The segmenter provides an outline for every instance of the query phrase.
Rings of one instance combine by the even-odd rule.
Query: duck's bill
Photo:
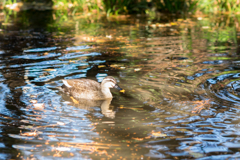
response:
[[[125,90],[121,88],[116,84],[114,87],[115,88],[119,90],[119,91],[124,93],[125,91]]]

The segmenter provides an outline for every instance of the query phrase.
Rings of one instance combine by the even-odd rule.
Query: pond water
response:
[[[240,31],[238,17],[232,17],[226,16],[189,18],[185,19],[164,17],[130,17],[126,16],[111,18],[98,17],[94,18],[66,17],[57,18],[52,12],[36,12],[27,11],[18,13],[1,22],[0,39],[0,101],[1,105],[0,110],[0,155],[1,159],[130,159],[240,159],[240,93],[240,74],[239,41]],[[78,105],[67,95],[61,91],[62,79],[88,78],[100,82],[108,75],[115,77],[120,87],[124,89],[125,94],[112,89],[114,99],[102,102],[80,101]]]

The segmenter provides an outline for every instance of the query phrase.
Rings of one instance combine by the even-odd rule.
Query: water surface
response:
[[[239,159],[239,134],[240,128],[239,124],[240,84],[238,43],[239,31],[237,18],[221,17],[178,19],[167,20],[157,18],[153,19],[144,17],[128,17],[91,19],[83,18],[70,18],[66,21],[51,18],[51,13],[41,13],[48,18],[42,24],[33,19],[31,13],[25,14],[26,19],[20,19],[23,15],[19,14],[8,21],[11,26],[3,22],[1,26],[0,55],[0,95],[1,111],[0,121],[1,155],[2,159],[25,159],[29,158],[44,159],[95,159],[103,158],[114,159]],[[85,101],[75,104],[70,97],[61,91],[62,79],[88,78],[101,82],[104,77],[109,75],[115,77],[121,87],[125,89],[126,93],[121,93],[116,90],[112,90],[114,97],[111,101],[106,101],[95,103]]]

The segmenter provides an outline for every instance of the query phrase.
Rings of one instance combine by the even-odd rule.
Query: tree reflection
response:
[[[1,127],[1,142],[3,143],[4,149],[1,149],[0,156],[6,159],[14,159],[20,156],[17,150],[14,149],[13,144],[17,144],[19,140],[18,140],[8,135],[16,134],[20,133],[19,125],[20,127],[20,121],[25,113],[23,109],[27,106],[21,101],[21,96],[23,92],[23,88],[26,84],[25,74],[27,70],[22,66],[25,64],[33,62],[31,60],[25,59],[12,58],[25,54],[22,48],[49,46],[48,39],[52,36],[49,34],[45,34],[44,30],[51,20],[52,20],[51,15],[52,17],[51,11],[43,12],[39,12],[25,11],[18,13],[15,20],[11,25],[7,26],[1,26],[3,32],[0,35],[0,47],[1,49],[0,54],[1,68],[0,66],[1,78],[0,86],[1,94],[1,108],[0,106],[1,114],[1,124],[3,124]]]

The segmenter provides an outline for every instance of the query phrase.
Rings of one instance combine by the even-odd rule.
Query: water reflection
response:
[[[60,23],[49,21],[39,29],[27,21],[16,21],[12,27],[1,28],[5,31],[1,35],[0,68],[1,114],[0,121],[1,127],[0,142],[1,155],[4,159],[13,158],[23,158],[52,159],[60,157],[64,159],[97,159],[101,158],[116,159],[124,158],[129,159],[230,159],[239,158],[239,81],[238,66],[239,60],[236,48],[236,31],[231,20],[224,28],[208,25],[213,23],[206,18],[202,21],[182,20],[176,21],[177,25],[166,24],[153,27],[147,19],[134,18],[130,18],[117,21],[103,19],[97,20],[93,23],[82,19]],[[121,86],[126,90],[126,95],[113,90],[114,98],[103,101],[79,100],[78,105],[67,95],[61,92],[62,79],[88,78],[100,81],[108,75],[116,77]],[[36,104],[44,106],[36,109]],[[193,113],[197,106],[201,109]]]
[[[95,108],[101,108],[101,113],[105,116],[109,118],[114,119],[115,117],[116,111],[114,111],[114,107],[115,106],[111,105],[112,98],[111,98],[104,100],[96,100],[80,99],[75,99],[67,97],[64,95],[63,94],[63,99],[67,101],[66,102],[70,101],[71,105],[72,105],[78,108],[88,110],[93,110],[93,106]]]

